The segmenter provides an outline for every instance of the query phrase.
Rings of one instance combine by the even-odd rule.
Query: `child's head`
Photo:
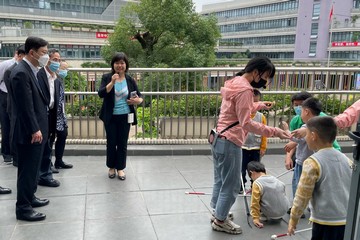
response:
[[[247,168],[248,174],[250,178],[254,181],[259,177],[264,174],[266,174],[266,170],[264,164],[260,163],[262,162],[254,161],[252,161],[248,163]]]
[[[337,132],[337,127],[333,118],[326,116],[318,116],[311,118],[307,123],[307,133],[305,139],[309,149],[313,150],[317,150],[323,147],[330,146],[332,145],[335,140]]]
[[[305,100],[302,105],[301,117],[304,123],[306,123],[312,118],[319,115],[322,110],[322,105],[320,101],[316,98],[315,98],[312,97]]]
[[[302,91],[302,92],[294,94],[291,99],[291,100],[295,113],[300,116],[301,115],[301,111],[302,107],[301,106],[304,101],[312,96],[311,94],[305,91]]]
[[[254,98],[254,102],[259,102],[261,98],[261,92],[257,89],[254,88],[253,91],[254,95],[253,100]]]

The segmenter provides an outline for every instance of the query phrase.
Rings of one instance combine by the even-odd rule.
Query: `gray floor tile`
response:
[[[212,187],[213,185],[212,180],[213,182],[213,171],[191,171],[187,172],[183,172],[181,173],[185,179],[190,185],[193,188],[197,188]]]
[[[189,197],[190,196],[184,194],[185,190],[164,190],[162,191],[147,191],[143,193],[148,210],[150,215],[157,214],[166,214],[181,213],[204,212],[208,212],[208,210],[199,198],[193,196]]]
[[[77,222],[55,223],[48,223],[45,221],[41,221],[43,222],[38,222],[34,224],[20,225],[16,226],[13,236],[12,235],[11,240],[49,240],[47,239],[56,240],[76,240],[83,239],[84,223],[82,222]]]
[[[17,222],[15,214],[15,205],[16,201],[14,200],[0,200],[0,226],[15,226]]]
[[[185,171],[213,171],[213,164],[212,159],[207,156],[176,156],[172,157],[174,158],[176,166],[177,169],[182,172]]]
[[[40,208],[34,209],[45,214],[46,214],[46,223],[55,222],[61,222],[65,223],[69,222],[84,221],[85,211],[85,195],[80,196],[76,196],[56,197],[49,197],[50,202],[49,205]],[[19,223],[23,224],[27,222],[22,221],[19,221]]]
[[[156,240],[157,238],[149,216],[142,216],[138,217],[130,217],[113,219],[91,220],[86,221],[85,236],[84,240],[90,240],[111,239],[116,240],[120,239],[133,240]]]
[[[43,197],[60,196],[81,195],[87,194],[86,193],[87,182],[87,178],[86,176],[83,176],[79,177],[63,177],[65,178],[53,177],[58,180],[59,180],[61,184],[60,186],[55,188],[51,187],[39,186],[38,187],[36,194],[37,197]]]
[[[140,189],[137,181],[135,176],[132,172],[126,171],[126,180],[124,181],[120,181],[117,177],[113,179],[108,178],[107,172],[100,176],[89,176],[87,179],[87,192],[88,194],[99,193],[111,193],[129,191],[139,191]]]
[[[136,159],[135,160],[133,156],[131,159],[130,164],[132,167],[135,173],[152,173],[165,172],[169,172],[178,171],[176,168],[175,164],[175,160],[171,157],[166,156],[161,156],[153,159],[143,158],[136,157],[138,158]]]
[[[100,194],[88,195],[86,205],[86,219],[109,219],[122,217],[141,216],[148,215],[148,212],[146,208],[145,202],[140,192],[122,192],[120,193]]]
[[[0,226],[0,240],[10,240],[13,232],[15,228],[15,224],[14,226]]]
[[[185,180],[183,176],[178,172],[168,172],[164,173],[158,173],[154,174],[148,173],[141,173],[137,174],[137,179],[141,190],[151,190],[172,189],[182,189],[189,188],[190,186]]]

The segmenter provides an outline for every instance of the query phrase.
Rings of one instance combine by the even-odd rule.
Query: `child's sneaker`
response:
[[[232,212],[229,212],[227,217],[229,220],[233,220],[234,218],[234,217]],[[213,211],[210,221],[211,219],[211,223],[214,222],[215,218],[215,212],[213,209]]]
[[[231,234],[241,234],[242,232],[242,230],[240,226],[234,223],[229,219],[228,218],[224,220],[226,221],[221,222],[216,220],[212,224],[212,226],[213,230],[217,231],[224,232]]]

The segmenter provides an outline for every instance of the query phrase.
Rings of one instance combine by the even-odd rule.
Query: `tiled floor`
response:
[[[187,239],[205,240],[226,239],[250,239],[255,240],[270,239],[271,235],[287,232],[288,215],[284,216],[284,221],[277,223],[266,223],[264,229],[250,228],[247,224],[243,197],[239,197],[233,207],[235,218],[234,222],[240,224],[244,230],[242,235],[230,235],[213,231],[210,225],[210,196],[185,195],[185,191],[196,191],[211,192],[212,184],[212,162],[210,156],[137,156],[129,157],[126,171],[127,177],[126,181],[108,178],[105,164],[105,157],[84,156],[66,157],[67,162],[74,164],[74,169],[62,170],[54,177],[62,182],[59,188],[39,187],[36,196],[50,199],[50,205],[37,209],[47,215],[46,221],[32,223],[15,220],[16,179],[16,169],[11,165],[0,165],[0,185],[12,188],[14,193],[7,195],[0,195],[0,240],[64,240],[143,239],[149,240],[154,239],[166,240]],[[268,173],[276,176],[285,171],[283,166],[284,156],[280,155],[266,155],[263,160],[267,167]],[[308,231],[292,237],[284,237],[281,239],[309,239],[312,234]],[[291,173],[280,178],[287,184],[288,196],[291,196]],[[306,219],[302,219],[297,229],[303,229],[311,227]],[[310,213],[306,212],[307,218]]]

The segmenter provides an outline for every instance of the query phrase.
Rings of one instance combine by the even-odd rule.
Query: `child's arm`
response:
[[[261,190],[259,186],[255,181],[253,184],[252,188],[251,205],[250,209],[251,208],[250,212],[253,219],[253,222],[256,227],[261,228],[263,227],[263,225],[260,221],[260,206],[261,194]]]
[[[300,179],[293,202],[293,207],[292,205],[290,219],[288,227],[288,234],[292,235],[301,216],[308,203],[312,196],[314,190],[315,184],[320,176],[320,168],[318,164],[315,160],[309,158],[304,161],[303,166],[302,173]]]
[[[262,158],[265,154],[267,147],[267,137],[263,136],[261,138],[260,151],[260,155]],[[265,125],[267,125],[266,117],[262,114],[262,123]]]

